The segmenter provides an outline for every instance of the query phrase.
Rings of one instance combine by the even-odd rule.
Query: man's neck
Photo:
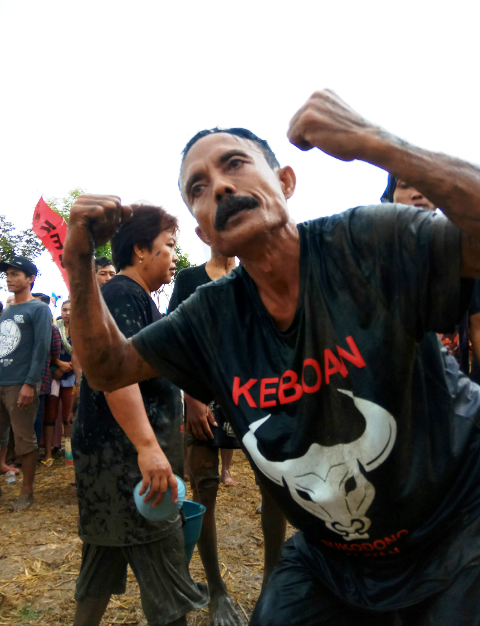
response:
[[[223,276],[229,273],[235,268],[235,257],[226,257],[212,252],[212,256],[210,260],[205,264],[205,270],[210,279],[214,280]]]
[[[128,266],[119,271],[117,275],[123,275],[128,277],[136,282],[149,294],[152,293],[148,285],[140,274],[134,266]]]
[[[260,298],[279,329],[286,330],[293,320],[298,298],[300,279],[300,239],[298,229],[294,222],[290,222],[277,230],[267,235],[261,245],[252,246],[252,251],[240,257],[241,263],[256,284]]]
[[[15,293],[14,296],[14,304],[19,304],[34,300],[30,290],[23,290],[23,291]]]

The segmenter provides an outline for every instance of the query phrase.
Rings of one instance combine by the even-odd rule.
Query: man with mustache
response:
[[[358,207],[341,214],[296,225],[286,205],[296,186],[293,169],[280,166],[267,143],[243,129],[202,131],[186,145],[180,176],[180,189],[205,241],[224,256],[239,256],[242,265],[223,278],[199,289],[172,314],[126,341],[103,306],[92,268],[93,247],[102,244],[131,212],[114,196],[82,196],[72,208],[64,258],[71,284],[73,339],[86,375],[94,386],[107,392],[162,373],[204,404],[216,397],[240,440],[254,439],[255,464],[282,510],[299,532],[284,545],[281,560],[265,586],[250,622],[256,626],[366,625],[480,623],[480,433],[476,425],[480,407],[480,389],[465,379],[451,381],[439,350],[432,346],[427,373],[417,346],[427,332],[450,332],[471,297],[472,278],[480,277],[480,169],[458,159],[413,147],[361,117],[329,90],[314,94],[290,121],[289,140],[304,151],[316,147],[341,160],[359,159],[385,169],[422,192],[450,218],[414,207]],[[233,196],[255,199],[234,206]]]

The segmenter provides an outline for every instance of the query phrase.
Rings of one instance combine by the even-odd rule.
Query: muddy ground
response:
[[[0,626],[39,624],[43,626],[72,625],[75,607],[74,588],[80,564],[81,543],[77,535],[77,506],[75,489],[69,484],[74,472],[71,467],[65,467],[63,459],[58,459],[50,470],[39,464],[36,480],[36,501],[28,511],[13,513],[12,508],[21,485],[6,485],[3,474],[0,481],[3,494],[0,498]],[[230,487],[220,486],[217,508],[217,522],[220,568],[231,595],[246,620],[250,616],[260,591],[263,569],[263,539],[259,515],[254,513],[260,498],[251,469],[241,451],[235,451],[231,472],[239,485]],[[126,595],[113,596],[101,625],[121,624],[147,626],[141,607],[138,587],[130,569]],[[207,608],[189,613],[188,626],[207,626],[211,624]],[[200,559],[196,550],[190,566],[192,577],[198,581],[205,580]]]

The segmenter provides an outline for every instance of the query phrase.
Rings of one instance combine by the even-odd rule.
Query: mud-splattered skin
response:
[[[149,522],[138,513],[133,498],[133,488],[141,479],[136,450],[110,412],[103,392],[94,391],[85,380],[82,385],[80,405],[72,434],[72,440],[80,510],[79,533],[82,540],[100,545],[126,545],[147,543],[169,535],[181,524],[178,517],[159,523]],[[181,474],[183,470],[183,456],[180,429],[182,417],[182,407],[180,391],[163,377],[156,377],[141,383],[140,388],[147,415],[160,445],[172,466],[174,473]],[[124,276],[116,276],[103,287],[102,292],[112,315],[121,330],[127,338],[161,317],[153,302],[143,288],[134,281]]]

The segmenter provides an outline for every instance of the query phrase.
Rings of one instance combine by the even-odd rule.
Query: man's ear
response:
[[[195,232],[202,242],[209,246],[211,246],[211,245],[208,239],[203,231],[199,225],[197,225],[195,229]]]
[[[292,197],[296,186],[296,176],[293,170],[290,166],[285,166],[285,167],[278,169],[276,173],[279,178],[285,198],[287,200]]]

